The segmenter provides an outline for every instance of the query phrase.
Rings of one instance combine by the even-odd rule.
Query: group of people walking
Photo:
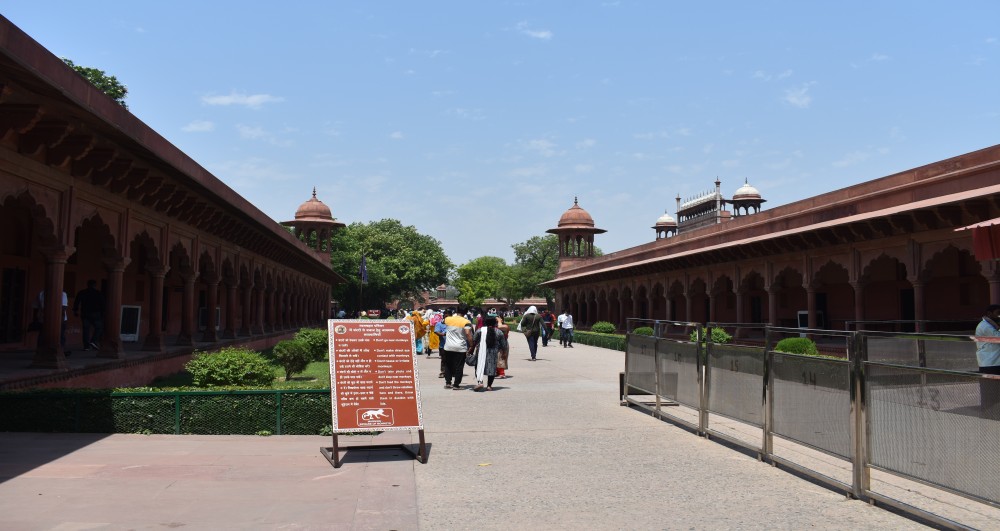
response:
[[[463,363],[475,367],[476,391],[492,391],[495,379],[504,379],[509,360],[509,338],[510,328],[494,309],[486,313],[458,312],[452,309],[442,311],[428,310],[424,311],[414,310],[405,318],[412,322],[415,335],[415,353],[429,355],[437,349],[441,359],[439,378],[443,378],[445,389],[462,390]],[[567,310],[558,316],[543,308],[541,314],[534,305],[524,312],[516,328],[525,335],[529,348],[531,362],[536,360],[539,338],[545,347],[554,336],[554,331],[558,326],[560,343],[565,348],[572,348],[573,319]]]

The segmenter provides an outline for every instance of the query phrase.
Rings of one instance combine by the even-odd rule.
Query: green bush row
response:
[[[320,434],[331,422],[331,404],[329,390],[256,392],[210,392],[187,393],[177,392],[136,394],[94,390],[39,391],[0,393],[0,425],[4,431],[108,433],[207,434],[254,434],[263,431],[281,434]]]
[[[590,331],[595,333],[610,334],[614,333],[616,329],[615,325],[609,322],[605,321],[598,321],[591,326]]]

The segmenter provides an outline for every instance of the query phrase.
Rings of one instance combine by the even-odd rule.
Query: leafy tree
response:
[[[500,298],[501,288],[506,284],[506,279],[510,274],[509,267],[503,258],[486,256],[473,259],[457,268],[455,284],[459,291],[458,301],[463,304],[471,306],[480,306],[485,298]]]
[[[113,99],[123,107],[127,109],[128,107],[125,101],[128,91],[126,86],[120,82],[115,76],[107,74],[105,71],[99,69],[77,65],[71,60],[66,58],[62,58],[65,63],[89,81],[93,85]]]
[[[439,241],[429,236],[421,234],[412,226],[403,226],[400,221],[393,219],[384,219],[366,224],[357,222],[335,232],[331,240],[331,262],[333,269],[349,280],[346,284],[335,286],[332,296],[348,308],[363,309],[359,297],[362,287],[359,273],[362,253],[365,254],[368,283],[363,286],[364,308],[383,307],[388,301],[414,297],[423,291],[427,291],[446,281],[452,264],[444,252]]]
[[[552,233],[544,236],[535,236],[523,242],[511,245],[515,253],[514,268],[514,277],[519,285],[517,298],[522,299],[533,295],[546,298],[548,308],[553,308],[555,292],[552,288],[540,287],[541,283],[554,279],[558,270],[559,262],[559,244],[558,237]],[[601,250],[595,246],[593,255],[598,256],[603,254]]]

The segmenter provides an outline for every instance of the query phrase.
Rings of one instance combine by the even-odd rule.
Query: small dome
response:
[[[333,217],[330,208],[321,201],[317,199],[315,186],[312,197],[301,205],[295,213],[295,220],[318,220],[333,221]]]
[[[761,199],[761,194],[757,189],[750,185],[745,180],[745,184],[740,187],[733,195],[733,200],[748,199],[753,199],[757,200]]]
[[[654,227],[654,228],[663,227],[674,227],[678,225],[675,219],[666,212],[658,218]]]
[[[577,198],[574,198],[574,205],[567,210],[561,217],[557,226],[559,228],[594,228],[595,224],[591,215],[585,210],[578,205]]]

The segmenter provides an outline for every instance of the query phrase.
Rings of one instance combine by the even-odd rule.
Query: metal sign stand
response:
[[[425,442],[424,430],[419,428],[419,443],[416,451],[413,449],[411,444],[401,443],[374,445],[362,445],[340,446],[337,433],[332,434],[332,447],[321,447],[321,453],[331,464],[335,468],[340,468],[343,462],[339,452],[351,450],[373,450],[402,449],[411,455],[422,464],[426,464],[428,459],[428,448]]]

